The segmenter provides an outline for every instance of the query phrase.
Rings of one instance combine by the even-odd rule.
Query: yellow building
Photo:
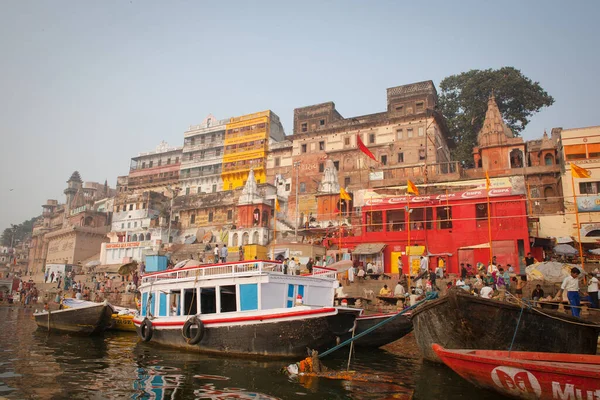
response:
[[[239,117],[232,117],[226,127],[222,170],[223,190],[231,190],[245,185],[250,170],[253,169],[257,183],[266,183],[266,159],[269,141],[282,141],[285,137],[284,131],[278,116],[273,111],[269,110]]]

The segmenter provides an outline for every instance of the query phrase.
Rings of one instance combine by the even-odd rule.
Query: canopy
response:
[[[554,251],[556,254],[563,255],[575,255],[579,254],[579,251],[572,246],[568,244],[560,244],[554,247]]]
[[[356,247],[352,253],[358,255],[367,255],[380,253],[385,247],[387,245],[384,243],[364,243],[356,246]]]
[[[336,262],[326,266],[328,268],[335,269],[339,272],[344,272],[348,270],[353,265],[353,261],[351,260],[342,260],[337,262]]]

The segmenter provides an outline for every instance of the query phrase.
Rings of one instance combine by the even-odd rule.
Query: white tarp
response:
[[[542,280],[549,283],[561,283],[565,277],[569,276],[571,268],[576,267],[581,271],[581,267],[571,264],[551,261],[547,262],[537,263],[526,267],[526,271],[528,280]],[[580,279],[585,273],[580,275]]]

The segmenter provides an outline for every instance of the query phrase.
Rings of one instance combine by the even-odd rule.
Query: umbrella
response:
[[[337,262],[336,262],[326,266],[327,268],[336,269],[338,273],[339,272],[344,272],[348,270],[353,265],[353,261],[351,260],[342,260]]]
[[[574,247],[568,244],[560,244],[554,247],[554,251],[556,254],[563,255],[575,255],[579,253]]]
[[[195,243],[197,238],[196,237],[195,235],[191,235],[184,240],[184,244],[193,244]]]
[[[600,255],[600,248],[595,248],[597,249],[593,249],[589,251],[591,253],[596,255]]]
[[[120,267],[119,266],[118,274],[123,275],[127,275],[137,270],[138,266],[137,261],[133,261],[128,263],[124,264]]]
[[[181,261],[176,264],[175,263],[174,269],[182,268],[182,267],[186,266],[187,262],[192,260],[188,259],[184,259],[186,260]]]
[[[86,266],[84,267],[94,267],[99,265],[102,263],[98,260],[92,260],[94,261],[90,261],[84,265]]]

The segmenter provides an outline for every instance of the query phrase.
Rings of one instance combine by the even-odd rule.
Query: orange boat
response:
[[[600,356],[592,355],[528,352],[515,352],[488,350],[455,350],[445,349],[437,344],[433,344],[432,348],[440,359],[449,367],[465,379],[479,387],[495,391],[503,395],[521,399],[557,399],[592,400],[600,399]]]

